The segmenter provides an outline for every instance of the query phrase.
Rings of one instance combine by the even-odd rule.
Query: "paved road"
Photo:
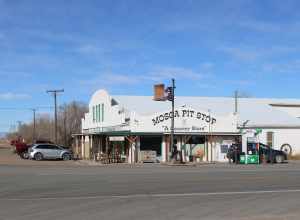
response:
[[[268,166],[258,166],[203,165],[196,167],[172,167],[148,165],[138,167],[118,166],[101,167],[69,166],[43,166],[36,165],[32,166],[0,165],[0,219],[115,219],[186,219],[237,219],[241,220],[264,219],[300,219],[300,163]]]

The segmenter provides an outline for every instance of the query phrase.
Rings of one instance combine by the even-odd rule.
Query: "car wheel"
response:
[[[24,159],[29,159],[29,153],[27,152],[23,152],[21,157]]]
[[[281,155],[277,155],[275,158],[276,163],[283,163],[284,161],[284,157]]]
[[[38,161],[42,160],[43,159],[43,155],[41,153],[37,153],[34,155],[34,159]]]
[[[62,159],[65,161],[72,159],[71,158],[70,154],[66,153],[65,152],[62,156]]]
[[[287,144],[283,144],[281,147],[281,150],[285,152],[286,154],[290,156],[292,153],[292,149],[291,145],[290,145],[286,143]]]

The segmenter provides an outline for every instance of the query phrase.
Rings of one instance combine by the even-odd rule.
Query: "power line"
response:
[[[5,112],[5,110],[10,111],[26,111],[31,110],[33,109],[29,107],[27,108],[26,108],[22,107],[24,108],[10,107],[0,107],[0,110],[4,110]],[[39,107],[35,107],[35,109],[52,109],[55,107],[49,106],[37,106]]]

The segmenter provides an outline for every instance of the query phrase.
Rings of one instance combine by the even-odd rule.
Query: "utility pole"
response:
[[[170,102],[172,102],[172,110],[171,127],[171,138],[170,143],[172,151],[173,159],[176,159],[176,155],[177,151],[176,146],[174,144],[174,121],[175,119],[174,108],[175,94],[174,89],[175,91],[175,80],[173,77],[172,81],[171,92],[171,97],[168,97]]]
[[[67,110],[65,106],[64,111],[64,145],[67,146],[67,134],[66,121],[67,117],[66,119],[67,115]]]
[[[30,110],[34,111],[33,112],[33,135],[32,142],[35,143],[36,139],[36,110],[38,110],[34,108]]]
[[[237,89],[234,93],[235,99],[235,109],[234,113],[237,114],[238,112],[238,91]]]
[[[47,93],[49,93],[53,94],[54,98],[54,106],[55,110],[54,110],[55,126],[55,142],[57,145],[57,93],[63,93],[64,91],[64,89],[59,89],[61,90],[47,90]]]
[[[22,125],[22,121],[17,121],[18,126],[17,127],[18,134],[20,134],[20,129]]]
[[[176,161],[177,152],[177,148],[174,144],[174,128],[175,114],[174,110],[175,94],[175,80],[173,77],[172,81],[172,85],[168,87],[165,90],[165,86],[164,84],[160,84],[154,85],[154,100],[157,101],[171,101],[172,105],[172,109],[171,112],[172,116],[170,116],[171,120],[171,126],[170,131],[171,129],[170,138],[170,146],[168,152],[171,151],[171,159],[175,159]],[[166,160],[168,160],[168,157],[166,157]]]
[[[213,154],[212,139],[212,126],[210,122],[209,123],[209,137],[210,151],[210,162],[214,161],[213,160]],[[212,110],[208,109],[209,116],[211,119],[211,111]]]

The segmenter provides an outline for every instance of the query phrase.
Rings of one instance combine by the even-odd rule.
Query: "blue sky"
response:
[[[176,95],[207,96],[231,96],[236,89],[255,97],[279,97],[300,98],[298,91],[300,64],[300,24],[299,1],[261,0],[254,1],[246,0],[212,0],[208,1],[192,0],[165,1],[137,0],[112,1],[90,0],[53,0],[49,1],[29,0],[0,0],[0,75],[1,79],[0,94],[0,131],[6,131],[19,120],[24,122],[32,120],[32,113],[27,108],[52,105],[54,99],[45,90],[65,88],[65,93],[58,98],[60,103],[76,100],[87,102],[94,91],[103,87],[113,94],[152,95],[152,85],[158,82],[168,83],[173,76],[177,81]],[[7,107],[25,109],[16,111],[2,109]],[[48,110],[40,109],[40,113]]]

